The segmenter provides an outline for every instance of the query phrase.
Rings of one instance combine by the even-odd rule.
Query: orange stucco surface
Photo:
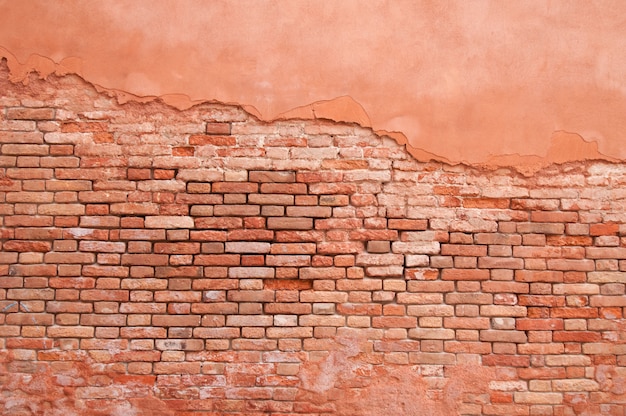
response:
[[[180,107],[206,100],[240,104],[262,119],[319,117],[358,123],[407,141],[417,158],[492,165],[541,166],[551,162],[592,159],[626,159],[626,146],[622,145],[626,128],[626,3],[622,1],[533,1],[525,2],[479,1],[323,0],[266,1],[68,0],[62,1],[0,0],[0,55],[8,59],[14,80],[22,79],[32,69],[44,74],[52,72],[75,72],[103,89],[118,91],[121,99],[136,96],[163,96],[166,101]]]

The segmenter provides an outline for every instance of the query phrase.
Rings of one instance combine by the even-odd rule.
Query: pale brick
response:
[[[194,222],[193,218],[186,216],[147,216],[145,219],[145,227],[148,228],[188,228],[194,228]]]
[[[560,393],[534,392],[514,392],[514,399],[515,403],[530,404],[534,405],[541,404],[558,404],[562,403],[563,399],[563,395]]]
[[[404,256],[400,254],[393,254],[389,253],[387,254],[361,254],[357,255],[356,260],[356,266],[376,266],[399,265],[404,265]]]
[[[225,252],[230,253],[255,253],[262,254],[269,253],[271,247],[270,243],[264,242],[225,242]]]

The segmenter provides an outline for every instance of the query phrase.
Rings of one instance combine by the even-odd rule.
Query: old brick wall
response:
[[[75,77],[30,78],[26,85],[9,83],[6,66],[0,66],[0,412],[5,415],[212,415],[224,414],[323,415],[624,415],[626,396],[626,343],[624,332],[626,265],[626,165],[594,162],[553,166],[527,178],[512,170],[482,171],[470,167],[418,162],[394,141],[357,126],[296,120],[262,124],[237,107],[206,103],[180,112],[158,102],[122,104]]]

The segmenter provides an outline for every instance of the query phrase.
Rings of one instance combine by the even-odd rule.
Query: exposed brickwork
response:
[[[626,347],[624,319],[626,274],[626,165],[595,163],[556,166],[529,178],[508,170],[488,171],[414,161],[399,144],[359,127],[321,122],[287,121],[261,124],[237,107],[204,104],[180,113],[158,103],[119,105],[75,77],[32,79],[27,86],[8,83],[5,67],[0,70],[0,408],[3,414],[180,415],[204,414],[347,415],[408,414],[525,415],[624,414],[626,398]]]

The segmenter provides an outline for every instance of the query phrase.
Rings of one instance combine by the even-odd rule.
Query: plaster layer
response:
[[[0,55],[8,58],[13,78],[24,77],[29,71],[78,73],[91,82],[119,92],[122,99],[160,96],[181,109],[204,99],[239,104],[266,122],[282,117],[321,118],[356,122],[409,144],[415,157],[490,166],[517,166],[529,172],[553,162],[592,159],[626,159],[626,147],[621,146],[624,131],[626,50],[626,3],[616,1],[474,2],[356,1],[227,2],[177,1],[118,0],[109,2],[67,0],[62,2],[0,0]],[[573,133],[562,140],[560,132]],[[589,146],[591,153],[578,151]]]

